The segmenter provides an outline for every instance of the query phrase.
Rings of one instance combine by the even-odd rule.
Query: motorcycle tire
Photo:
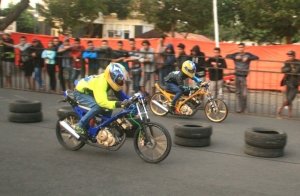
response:
[[[205,106],[204,109],[205,114],[210,121],[218,123],[221,122],[225,120],[228,114],[228,108],[226,104],[223,100],[219,99],[212,99],[212,101],[210,102],[208,101]],[[214,111],[214,107],[213,109],[212,104],[215,104],[216,111]]]
[[[194,122],[193,123],[179,122],[174,125],[174,134],[179,137],[188,138],[192,138],[196,139],[207,138],[211,136],[212,134],[212,126],[204,123],[200,123]]]
[[[134,137],[134,147],[136,152],[140,158],[149,163],[158,163],[164,160],[169,154],[170,153],[172,144],[171,137],[167,129],[162,125],[158,123],[150,122],[146,123],[145,122],[145,126],[146,130],[144,130],[136,131]],[[151,144],[147,144],[147,142],[145,136],[145,131],[147,131],[147,133],[150,137],[151,141]],[[157,132],[160,132],[160,134],[157,134]],[[155,137],[155,135],[158,135],[158,137]],[[158,156],[154,157],[154,154]]]
[[[58,119],[56,126],[56,136],[60,144],[69,150],[74,151],[78,150],[84,146],[86,144],[82,141],[80,141],[75,138],[67,131],[61,126],[59,122],[63,120],[64,120],[69,123],[69,125],[75,128],[80,119],[76,112],[67,112]]]
[[[158,106],[157,106],[152,102],[153,100],[157,101],[165,107],[167,108],[168,103],[169,103],[166,97],[160,92],[159,92],[157,93],[156,93],[151,97],[149,105],[150,105],[150,108],[153,113],[158,116],[164,116],[168,114],[169,113],[165,111]],[[162,100],[163,99],[165,100]]]
[[[63,106],[57,109],[57,115],[59,118],[63,116],[65,113],[69,112],[74,111],[72,107],[70,106]]]

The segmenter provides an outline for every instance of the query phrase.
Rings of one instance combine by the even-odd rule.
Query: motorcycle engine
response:
[[[109,130],[108,128],[104,128],[100,130],[96,137],[98,143],[106,147],[115,145],[116,144],[116,140],[114,136]]]
[[[180,109],[180,113],[186,115],[190,115],[194,112],[193,111],[190,106],[189,106],[186,104],[182,105],[182,107]]]

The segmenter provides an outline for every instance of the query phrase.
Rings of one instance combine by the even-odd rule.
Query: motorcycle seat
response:
[[[159,84],[160,87],[167,92],[170,93],[174,94],[174,92],[168,89],[165,85],[161,84]]]

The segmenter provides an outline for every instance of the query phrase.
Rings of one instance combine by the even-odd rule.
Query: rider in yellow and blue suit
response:
[[[177,101],[182,95],[190,92],[190,88],[188,86],[184,86],[184,82],[183,81],[188,78],[190,78],[199,84],[201,83],[201,80],[195,76],[196,67],[194,63],[192,61],[188,60],[183,63],[180,71],[173,71],[168,74],[164,79],[165,80],[165,84],[168,90],[172,91],[176,94],[175,95],[172,101],[168,106],[169,111],[170,113],[174,113],[175,105]]]
[[[74,95],[75,99],[82,105],[91,108],[80,120],[78,124],[75,128],[75,131],[82,136],[86,137],[86,128],[89,122],[94,116],[102,111],[102,110],[109,109],[109,112],[104,116],[110,117],[113,109],[121,107],[123,105],[127,105],[128,103],[129,96],[125,94],[122,90],[124,83],[128,78],[127,73],[125,69],[121,64],[117,63],[112,63],[107,66],[103,74],[97,75],[93,75],[82,79],[78,81],[75,88]],[[112,101],[108,100],[108,90],[113,90],[114,94],[121,101]]]

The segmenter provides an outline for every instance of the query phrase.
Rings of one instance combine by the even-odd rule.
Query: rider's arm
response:
[[[193,80],[198,84],[200,84],[202,81],[198,78],[195,76],[191,79]]]
[[[117,91],[119,92],[114,91],[115,96],[119,99],[118,100],[122,101],[126,99],[130,99],[131,98],[127,95],[121,90],[122,91]]]

